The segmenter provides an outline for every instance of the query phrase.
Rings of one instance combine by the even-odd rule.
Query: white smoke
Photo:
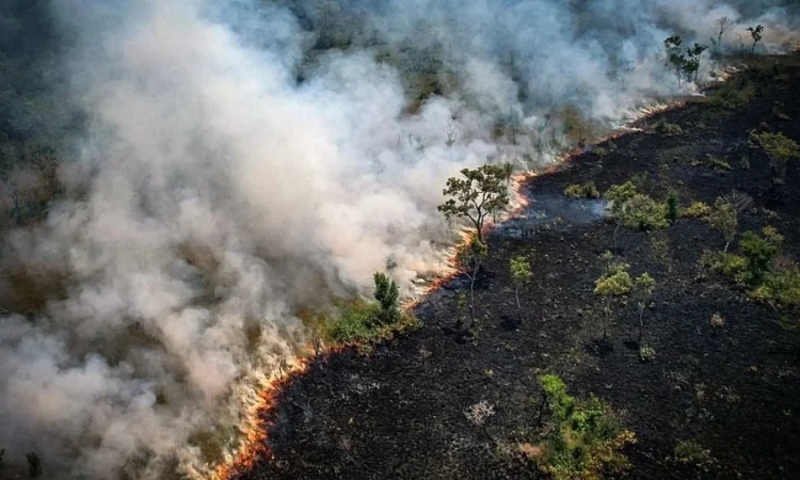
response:
[[[568,12],[557,2],[517,2],[516,8],[498,12],[487,0],[467,3],[456,18],[438,18],[442,10],[422,1],[370,21],[400,45],[423,19],[438,26],[429,42],[445,44],[464,84],[458,94],[429,99],[415,115],[408,115],[402,72],[376,61],[367,49],[322,55],[302,83],[296,82],[311,38],[286,9],[230,1],[221,6],[200,0],[66,0],[54,3],[54,13],[76,44],[66,61],[75,100],[92,122],[80,145],[80,164],[62,166],[62,179],[73,186],[73,194],[53,208],[45,224],[11,233],[3,252],[3,268],[22,274],[5,277],[1,289],[19,291],[22,278],[49,299],[34,319],[10,314],[0,320],[0,444],[18,457],[25,451],[41,451],[50,468],[99,479],[116,478],[122,469],[139,478],[159,478],[165,461],[202,463],[188,439],[195,433],[235,419],[234,389],[258,375],[274,371],[283,358],[292,357],[308,343],[302,323],[294,315],[298,308],[324,305],[326,299],[363,290],[390,259],[398,267],[392,273],[410,291],[411,281],[443,266],[441,244],[452,234],[436,212],[445,179],[461,169],[497,159],[508,150],[494,141],[491,130],[498,117],[514,116],[530,129],[541,123],[542,108],[576,102],[597,119],[617,116],[651,94],[668,93],[675,88],[654,52],[668,31],[655,25],[650,8],[632,8],[629,19],[642,25],[637,36],[614,33],[620,53],[635,67],[622,80],[609,77],[611,62],[599,37],[575,38]],[[701,22],[695,14],[677,19],[690,31],[702,31],[730,7],[721,6]],[[517,82],[492,56],[502,50],[516,55],[523,77]],[[472,27],[490,18],[499,19],[484,37]],[[520,83],[531,101],[519,101]],[[510,44],[505,50],[496,40],[503,35]],[[454,145],[447,146],[451,132],[458,132]]]

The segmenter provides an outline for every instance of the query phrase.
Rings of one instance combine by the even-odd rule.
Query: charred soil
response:
[[[274,408],[263,414],[270,454],[262,456],[249,471],[237,473],[236,479],[464,479],[543,478],[519,448],[536,428],[540,390],[535,377],[543,372],[560,374],[574,396],[597,395],[622,413],[623,422],[639,439],[627,452],[634,465],[630,479],[788,479],[800,477],[800,338],[778,326],[782,311],[751,300],[730,281],[698,265],[703,251],[723,249],[723,236],[701,219],[683,218],[665,230],[649,233],[620,228],[616,252],[630,266],[633,275],[648,271],[659,284],[645,313],[644,340],[657,353],[652,361],[640,361],[637,312],[633,301],[617,309],[607,340],[602,340],[601,311],[592,289],[602,269],[597,256],[612,247],[615,226],[600,218],[575,214],[562,197],[567,185],[592,181],[602,191],[637,174],[648,174],[639,180],[653,198],[663,200],[669,191],[677,192],[684,207],[697,200],[713,204],[716,198],[736,190],[752,196],[754,206],[742,215],[739,232],[771,225],[785,235],[784,254],[800,260],[800,167],[790,162],[784,187],[774,190],[768,157],[747,144],[752,129],[780,132],[800,142],[800,58],[762,58],[756,68],[738,74],[754,95],[747,105],[732,109],[698,100],[641,122],[642,131],[624,135],[577,156],[557,172],[532,179],[525,187],[532,204],[525,215],[490,235],[490,256],[476,289],[478,323],[470,336],[456,334],[457,296],[464,290],[458,280],[430,295],[415,310],[423,326],[412,333],[364,352],[351,349],[325,356],[286,384]],[[508,260],[517,254],[530,257],[535,277],[521,289],[522,313],[519,322]],[[694,440],[710,453],[700,467],[672,459],[677,441]],[[483,400],[495,406],[483,429],[469,422],[464,409]],[[680,132],[659,133],[656,122],[680,126]],[[715,313],[725,319],[724,327],[711,326]]]

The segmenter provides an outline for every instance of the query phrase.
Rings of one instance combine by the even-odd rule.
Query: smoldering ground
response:
[[[69,100],[87,121],[71,147],[76,160],[59,165],[58,176],[67,192],[52,204],[44,221],[5,232],[0,292],[7,307],[0,324],[0,443],[11,462],[29,451],[41,452],[50,470],[97,478],[163,478],[166,468],[202,473],[209,456],[194,441],[200,432],[212,432],[222,447],[233,446],[243,404],[284,359],[299,355],[310,340],[295,312],[301,308],[324,308],[330,298],[364,292],[373,273],[395,264],[392,274],[411,294],[413,281],[446,266],[442,247],[452,241],[452,230],[436,213],[445,179],[462,168],[503,160],[543,164],[554,157],[564,125],[551,112],[570,105],[597,124],[612,123],[653,96],[674,94],[679,88],[661,58],[662,39],[676,32],[704,42],[719,16],[730,15],[737,29],[757,21],[768,25],[764,48],[777,51],[790,42],[795,10],[765,5],[761,9],[717,2],[583,2],[569,7],[555,1],[453,2],[274,2],[179,0],[116,0],[109,2],[66,0],[51,4],[51,15],[67,43],[57,66],[68,82]],[[433,75],[441,87],[410,112],[412,84],[423,75]],[[517,135],[497,134],[497,123],[512,124]],[[735,35],[727,36],[727,48],[737,49]]]

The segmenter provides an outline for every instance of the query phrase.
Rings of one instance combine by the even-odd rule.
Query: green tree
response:
[[[643,324],[644,326],[643,315],[648,301],[649,301],[653,294],[656,284],[655,280],[646,272],[635,279],[633,287],[633,295],[637,303],[639,322],[639,331],[638,342],[641,344],[643,336]]]
[[[603,304],[604,320],[603,339],[607,338],[609,324],[613,315],[613,310],[614,302],[619,298],[630,293],[633,287],[633,282],[629,272],[629,265],[624,263],[612,263],[605,273],[598,278],[595,282],[594,294],[601,298]]]
[[[772,261],[778,254],[781,248],[781,244],[775,236],[768,234],[762,237],[752,231],[747,231],[742,236],[739,246],[747,261],[747,282],[753,286],[761,284],[771,269]]]
[[[688,81],[697,81],[702,54],[706,51],[708,47],[697,43],[695,43],[692,48],[687,49],[687,55],[684,61],[683,67],[682,69],[686,76]]]
[[[33,479],[41,477],[43,473],[42,463],[40,457],[34,452],[25,454],[28,464],[29,478]]]
[[[518,319],[521,323],[521,307],[519,295],[520,286],[529,281],[532,276],[531,266],[529,260],[524,256],[517,256],[510,259],[510,270],[515,289],[515,295],[518,317]]]
[[[398,302],[399,298],[399,289],[396,283],[383,273],[378,272],[374,274],[374,297],[379,303],[381,308],[379,318],[382,324],[388,324],[396,323],[400,318],[401,314]]]
[[[456,257],[456,264],[459,272],[467,276],[470,281],[470,300],[469,304],[470,322],[470,330],[475,323],[475,309],[474,286],[485,258],[488,253],[488,248],[477,236],[472,242],[460,249]]]
[[[463,178],[453,177],[447,180],[447,187],[442,193],[451,198],[437,208],[448,220],[454,217],[468,219],[476,229],[478,243],[483,243],[483,229],[487,216],[496,214],[507,206],[510,200],[508,191],[510,170],[507,165],[484,165],[476,169],[464,169],[460,172]]]
[[[738,226],[738,212],[735,206],[731,203],[726,201],[722,198],[718,198],[713,209],[706,218],[709,223],[723,234],[726,243],[723,252],[727,253],[731,242],[735,239]]]
[[[762,39],[762,36],[764,28],[760,23],[754,27],[747,28],[747,31],[750,32],[753,42],[751,49],[751,55],[754,55],[754,51],[758,42]]]
[[[680,210],[680,200],[675,192],[671,192],[668,197],[667,202],[667,218],[671,224],[675,223],[681,215]]]
[[[785,184],[786,168],[788,161],[800,158],[800,146],[793,140],[780,133],[774,134],[766,132],[760,133],[753,131],[750,135],[750,141],[751,145],[759,147],[767,154],[771,161],[773,173],[773,186],[779,186]]]
[[[675,71],[679,87],[681,85],[682,75],[685,70],[687,60],[685,55],[682,53],[681,46],[683,41],[680,36],[671,36],[664,40],[664,44],[667,52],[667,64]]]
[[[637,194],[636,188],[632,181],[626,181],[625,183],[611,186],[604,195],[607,200],[611,202],[611,217],[615,222],[616,225],[613,236],[613,251],[616,252],[617,248],[617,243],[618,231],[623,224],[627,213],[628,201]]]

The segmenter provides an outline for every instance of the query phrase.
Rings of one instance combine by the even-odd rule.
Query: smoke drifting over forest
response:
[[[564,139],[563,116],[552,114],[570,106],[591,124],[610,126],[653,97],[679,93],[675,77],[664,64],[662,40],[675,33],[707,44],[717,18],[728,15],[735,23],[725,37],[725,51],[736,51],[745,27],[763,22],[766,29],[762,50],[786,50],[798,25],[798,7],[767,2],[662,1],[452,0],[319,1],[61,0],[49,5],[49,17],[65,44],[54,64],[83,127],[67,141],[72,160],[59,165],[57,176],[67,192],[50,206],[44,221],[5,231],[0,260],[0,295],[11,306],[34,297],[31,309],[6,309],[0,320],[0,445],[15,459],[29,451],[40,452],[50,468],[95,478],[162,478],[164,465],[204,463],[190,439],[220,423],[229,429],[237,422],[241,398],[285,358],[293,358],[311,340],[295,313],[302,308],[324,308],[331,298],[367,291],[373,273],[394,264],[391,273],[410,294],[414,280],[440,270],[444,264],[442,246],[452,241],[452,230],[436,212],[445,180],[463,167],[510,160],[522,168],[551,162]],[[0,25],[14,25],[14,2],[8,2]],[[717,67],[706,57],[702,77]]]

